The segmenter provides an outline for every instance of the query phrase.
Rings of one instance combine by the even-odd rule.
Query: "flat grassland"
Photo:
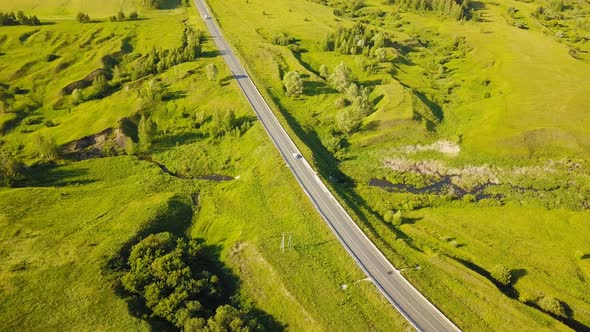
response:
[[[472,20],[457,21],[431,13],[405,9],[378,1],[365,1],[365,6],[353,12],[343,1],[251,1],[213,0],[209,3],[224,32],[274,106],[276,113],[289,128],[305,152],[376,243],[418,288],[463,330],[538,330],[587,329],[590,324],[588,218],[590,135],[589,91],[590,65],[583,55],[588,43],[560,35],[589,34],[587,3],[566,3],[560,32],[532,14],[539,6],[550,7],[548,2],[483,1],[472,5],[476,14]],[[370,89],[371,110],[353,134],[344,134],[339,127],[338,115],[355,106],[342,101],[348,94],[338,92],[320,73],[324,64],[331,74],[341,62],[350,68],[357,84]],[[327,36],[341,29],[349,29],[360,23],[387,36],[382,60],[364,53],[361,33],[354,40],[356,51],[326,51]],[[298,97],[287,97],[282,80],[289,71],[299,71],[303,79],[303,94]],[[567,312],[562,318],[541,311],[538,302],[545,296],[559,299]],[[511,271],[510,286],[500,286],[490,273],[499,263]],[[579,30],[569,29],[576,14]],[[382,180],[389,184],[380,187],[370,180]],[[336,48],[346,42],[336,38]],[[398,210],[403,217],[392,217]]]
[[[108,262],[127,244],[151,231],[169,231],[199,238],[219,248],[220,258],[240,280],[241,294],[257,308],[264,311],[285,328],[296,330],[406,330],[408,325],[358,269],[307,201],[252,113],[210,41],[205,40],[201,56],[138,79],[116,82],[118,67],[109,68],[111,90],[103,97],[76,102],[63,88],[110,64],[111,59],[125,53],[123,62],[135,63],[154,50],[179,48],[184,28],[205,30],[194,8],[179,8],[157,11],[141,10],[137,1],[73,1],[68,3],[40,1],[2,1],[0,11],[22,9],[48,23],[37,27],[0,27],[0,82],[10,93],[10,107],[1,113],[1,150],[12,152],[27,165],[13,188],[0,188],[0,320],[6,330],[159,330],[166,327],[139,314],[115,292]],[[123,152],[112,132],[137,123],[141,114],[148,116],[158,125],[152,146],[139,153]],[[38,144],[38,137],[54,140],[64,156],[54,162],[46,162]],[[213,138],[217,115],[232,110],[239,126]],[[141,17],[138,21],[110,22],[105,17],[138,9]],[[147,102],[143,94],[157,85],[166,92],[162,100]],[[84,25],[72,19],[79,10],[88,13],[95,22]],[[219,69],[218,80],[208,80],[205,67],[213,62]],[[283,253],[280,249],[282,233],[287,233],[292,245]],[[213,175],[224,175],[227,181],[217,182]],[[92,145],[85,150],[78,147],[91,140]],[[93,87],[81,88],[87,97]],[[75,142],[72,152],[65,148]]]

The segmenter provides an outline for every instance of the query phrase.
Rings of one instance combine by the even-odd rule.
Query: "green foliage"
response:
[[[129,15],[129,19],[132,20],[137,20],[139,17],[138,13],[135,10],[133,13],[132,11]]]
[[[72,101],[73,105],[79,105],[84,100],[84,96],[83,91],[79,89],[75,89],[72,93]]]
[[[211,63],[206,66],[207,77],[210,81],[214,81],[217,79],[218,73],[218,69],[215,63]]]
[[[0,185],[4,186],[9,187],[13,185],[15,181],[21,178],[21,165],[14,156],[14,155],[7,152],[0,152]]]
[[[76,16],[76,20],[81,23],[90,23],[91,21],[91,19],[88,14],[81,12],[79,12]]]
[[[164,318],[179,327],[183,327],[187,320],[194,317],[202,317],[207,315],[207,311],[218,304],[222,298],[222,288],[218,277],[205,269],[210,262],[202,246],[194,240],[187,242],[182,239],[178,239],[169,233],[157,233],[149,236],[133,247],[128,262],[131,270],[121,278],[122,284],[129,292],[141,296],[154,316]]]
[[[50,137],[46,137],[39,135],[34,135],[33,138],[33,148],[37,156],[42,159],[46,161],[52,162],[58,159],[59,155],[58,148],[54,138]]]
[[[510,270],[502,264],[498,264],[494,266],[490,272],[491,277],[499,283],[505,286],[509,286],[512,282],[512,274]]]
[[[229,305],[222,305],[226,300],[227,296],[219,277],[210,271],[214,264],[206,248],[196,240],[192,239],[187,241],[181,238],[177,238],[170,233],[165,232],[150,235],[134,246],[129,257],[128,262],[130,269],[121,279],[122,284],[126,290],[141,297],[154,316],[162,318],[187,331],[205,330],[210,331],[254,331],[263,330],[262,325],[255,319],[248,317],[248,313]]]
[[[336,122],[338,129],[342,132],[347,135],[354,133],[358,130],[362,120],[362,114],[355,108],[345,108],[337,113]]]
[[[292,96],[296,97],[300,96],[303,92],[303,81],[299,72],[297,71],[291,71],[287,73],[283,79],[283,84],[285,88],[287,96]]]
[[[15,16],[15,12],[6,13],[0,12],[0,26],[7,26],[22,25],[37,26],[41,24],[40,20],[35,15],[29,16],[25,15],[23,11],[18,11]]]
[[[322,64],[319,69],[319,73],[322,78],[327,79],[328,79],[329,75],[330,75],[329,72],[328,67],[324,64]]]
[[[213,138],[221,137],[231,132],[235,128],[236,124],[236,116],[234,110],[217,110],[213,115],[212,121],[209,123],[208,130],[209,136]]]
[[[457,2],[453,0],[398,0],[392,2],[407,10],[419,12],[434,12],[440,15],[450,17],[457,20],[460,20],[464,18],[468,19],[471,18],[472,12],[470,0],[464,0]]]
[[[98,74],[94,79],[91,87],[87,89],[87,93],[85,96],[87,100],[101,99],[108,95],[111,89],[106,77],[104,74]],[[76,97],[82,97],[81,93],[80,95]],[[75,99],[73,95],[74,101]]]
[[[142,114],[141,118],[138,124],[138,135],[139,143],[142,149],[146,150],[150,148],[157,132],[157,128],[156,123],[152,121],[149,117],[144,114]]]
[[[352,70],[342,61],[335,69],[333,73],[330,75],[328,79],[330,83],[337,91],[341,92],[345,92],[350,85],[353,81]]]
[[[567,313],[564,306],[561,301],[560,301],[555,298],[547,296],[545,296],[538,300],[537,305],[543,310],[559,317],[567,318]]]
[[[161,101],[164,97],[166,93],[166,89],[163,83],[158,79],[150,79],[140,91],[140,96],[145,99],[149,102],[154,102]]]

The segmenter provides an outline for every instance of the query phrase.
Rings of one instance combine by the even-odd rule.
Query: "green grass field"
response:
[[[179,45],[184,24],[205,30],[193,8],[158,11],[143,11],[134,1],[116,1],[93,4],[84,0],[67,4],[31,1],[1,3],[0,11],[22,9],[52,23],[38,27],[0,27],[0,82],[19,89],[11,108],[0,116],[5,125],[0,145],[2,151],[13,151],[27,166],[15,188],[0,188],[0,263],[0,319],[7,330],[158,330],[147,320],[135,317],[123,298],[116,295],[107,263],[129,241],[151,229],[183,232],[220,248],[220,259],[237,275],[243,297],[290,330],[408,330],[409,326],[363,275],[333,236],[302,193],[254,115],[210,43],[205,43],[203,56],[195,61],[179,64],[155,76],[174,97],[147,107],[136,92],[146,88],[146,81],[129,81],[105,98],[71,105],[71,96],[60,93],[64,87],[103,66],[103,56],[118,52],[126,39],[132,45],[132,54],[146,54],[154,48],[173,48]],[[163,173],[158,166],[133,156],[123,155],[79,161],[67,159],[47,164],[35,153],[34,136],[51,137],[61,145],[119,126],[121,120],[134,118],[140,112],[147,113],[157,123],[158,133],[152,147],[144,153],[174,172],[189,176],[220,174],[238,178],[227,182],[181,179]],[[214,139],[206,137],[210,120],[218,111],[234,111],[237,119],[251,123],[251,127]],[[129,11],[140,9],[140,21],[108,22],[104,19],[120,10]],[[100,22],[83,24],[73,21],[73,14],[81,9]],[[214,62],[219,68],[219,82],[208,81],[204,66]],[[279,249],[282,232],[292,234],[292,250],[282,253]],[[193,217],[178,214],[177,204],[194,209]],[[196,126],[198,116],[206,119],[204,125]],[[58,56],[56,60],[47,61],[49,54]]]
[[[333,16],[339,2],[328,1],[326,6],[307,1],[242,2],[226,0],[214,0],[209,3],[227,37],[247,64],[250,72],[275,104],[275,111],[290,128],[327,181],[336,178],[333,187],[361,220],[360,224],[397,265],[403,267],[421,266],[420,270],[409,269],[404,272],[413,283],[461,328],[467,330],[514,330],[569,329],[565,325],[530,305],[543,296],[554,296],[571,308],[569,328],[578,329],[590,323],[588,300],[587,231],[585,225],[589,184],[587,178],[590,135],[587,108],[590,65],[583,59],[576,59],[567,51],[572,46],[555,38],[551,32],[528,16],[538,6],[547,3],[481,2],[480,21],[458,22],[432,14],[401,11],[396,18],[397,7],[369,0],[357,18]],[[335,102],[341,96],[318,74],[322,63],[331,71],[341,62],[348,64],[360,84],[372,88],[373,113],[365,118],[359,132],[345,138],[344,147],[332,159],[322,140],[333,129],[339,108]],[[471,202],[451,194],[395,194],[368,185],[370,178],[383,178],[399,183],[426,185],[439,176],[393,170],[384,163],[389,159],[414,160],[436,165],[462,183],[485,184],[491,176],[499,174],[498,187],[483,191],[488,195],[499,195],[503,198]],[[388,51],[386,61],[377,64],[374,72],[362,70],[367,60],[361,55],[345,55],[320,49],[326,34],[360,21],[389,35],[393,45]],[[512,286],[519,295],[515,298],[504,294],[485,276],[497,263],[512,268],[516,281]],[[304,75],[304,94],[297,98],[286,97],[281,80],[285,73],[296,70]],[[434,151],[406,152],[408,147],[425,146],[441,140],[449,140],[460,147],[457,157]],[[428,100],[441,108],[443,119],[429,128],[414,119],[414,113],[430,108]],[[527,23],[528,31],[513,26],[506,13],[508,6],[518,7],[520,20]],[[404,210],[406,222],[398,227],[385,222],[387,211]],[[296,38],[296,48],[273,45],[272,38],[278,34]],[[442,75],[434,64],[443,56],[448,57]],[[458,36],[465,39],[464,46],[448,51]],[[384,16],[370,16],[380,10]],[[415,98],[418,91],[425,99]]]

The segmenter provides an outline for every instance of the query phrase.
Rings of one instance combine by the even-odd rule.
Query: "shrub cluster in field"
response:
[[[248,311],[230,303],[230,292],[224,285],[218,274],[216,263],[204,245],[193,239],[189,240],[177,238],[170,233],[165,232],[150,235],[134,246],[128,260],[129,271],[121,277],[122,286],[130,293],[140,297],[151,312],[151,316],[163,318],[184,331],[198,331],[202,330],[215,331],[229,330],[234,331],[257,331],[264,330],[262,324]]]
[[[473,11],[469,0],[453,1],[455,0],[388,0],[388,4],[398,4],[402,9],[420,12],[432,12],[458,20],[465,19],[469,19],[472,17]]]
[[[166,0],[143,0],[143,3],[144,7],[152,9],[163,9],[168,2],[170,1]],[[190,6],[191,0],[175,0],[175,4],[178,5],[182,5],[188,7]]]
[[[535,18],[542,24],[547,27],[557,40],[571,47],[570,54],[575,58],[579,59],[590,60],[587,54],[590,50],[588,46],[588,40],[590,40],[590,7],[587,3],[571,1],[565,2],[562,0],[551,0],[545,5],[538,6],[530,15]]]
[[[126,16],[124,12],[121,11],[116,14],[118,15],[114,15],[109,18],[111,22],[122,22],[128,20],[136,20],[140,17],[139,16],[137,12],[131,12],[128,17]]]
[[[15,14],[14,12],[4,13],[0,12],[0,26],[7,26],[22,25],[37,26],[41,24],[40,20],[35,15],[29,16],[25,15],[23,11],[19,11]]]

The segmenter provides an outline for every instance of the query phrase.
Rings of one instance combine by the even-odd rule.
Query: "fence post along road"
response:
[[[417,331],[461,331],[406,280],[369,239],[347,213],[331,193],[299,151],[266,102],[224,38],[218,25],[203,0],[194,0],[200,14],[208,28],[211,36],[245,96],[248,100],[257,116],[294,175],[298,182],[317,210],[347,251],[383,295],[409,322]]]

